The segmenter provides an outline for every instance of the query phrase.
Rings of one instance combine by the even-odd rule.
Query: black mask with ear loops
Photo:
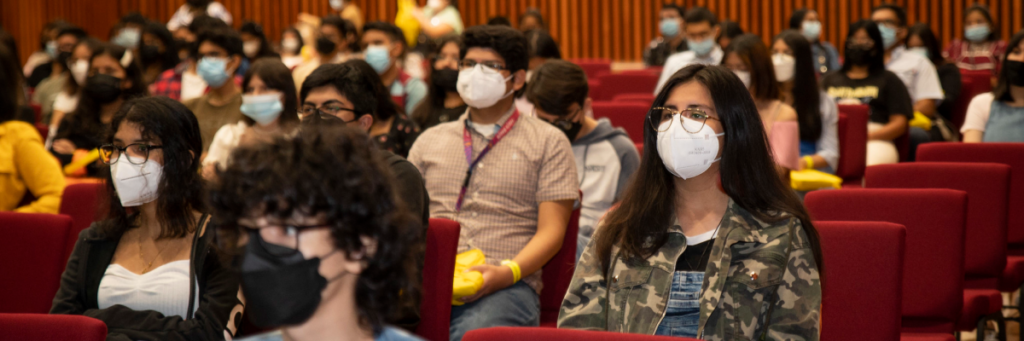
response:
[[[112,102],[121,96],[122,91],[121,87],[122,79],[110,75],[102,74],[96,74],[87,78],[83,91],[84,95],[91,97],[99,104],[106,104]]]
[[[1011,85],[1020,87],[1024,87],[1024,62],[1009,60],[1005,60],[1003,63],[1003,67],[1007,80]]]

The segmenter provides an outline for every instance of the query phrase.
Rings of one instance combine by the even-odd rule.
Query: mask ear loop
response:
[[[120,58],[120,63],[123,68],[127,68],[131,63],[133,60],[133,56],[131,50],[126,50],[121,59]]]

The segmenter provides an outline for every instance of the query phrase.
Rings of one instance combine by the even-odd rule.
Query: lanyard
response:
[[[463,136],[466,159],[469,166],[460,191],[456,204],[456,212],[460,211],[468,188],[471,177],[476,166],[483,158],[514,126],[519,118],[519,114],[518,110],[514,110],[513,114],[509,118],[487,145],[474,160],[472,156],[473,152],[472,141],[468,119],[465,121],[464,132]]]

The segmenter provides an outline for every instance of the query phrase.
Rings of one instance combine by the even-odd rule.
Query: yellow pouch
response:
[[[395,20],[395,25],[402,30],[409,46],[410,47],[415,47],[417,42],[417,38],[420,31],[420,22],[411,14],[416,7],[416,2],[413,0],[398,0],[398,9]]]
[[[476,271],[465,271],[472,267],[485,264],[485,256],[480,249],[474,249],[461,253],[456,256],[456,263],[454,273],[452,305],[457,306],[465,304],[458,299],[475,294],[483,286],[483,278],[481,273]]]
[[[791,187],[796,190],[801,191],[809,191],[827,187],[831,187],[837,189],[841,189],[842,178],[834,175],[811,169],[807,169],[803,170],[794,170],[790,172]]]
[[[909,126],[919,128],[927,131],[931,130],[932,126],[932,122],[930,118],[919,112],[915,112],[913,119],[909,122]]]
[[[84,168],[88,165],[98,160],[100,156],[98,148],[87,151],[81,149],[75,151],[72,162],[71,162],[63,168],[65,176],[79,175],[84,176]]]

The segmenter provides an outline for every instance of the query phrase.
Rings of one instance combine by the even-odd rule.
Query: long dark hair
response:
[[[942,65],[946,62],[941,53],[940,44],[934,33],[928,24],[924,23],[918,23],[909,28],[906,41],[909,42],[911,36],[918,36],[921,41],[928,52],[928,59],[937,67]]]
[[[256,59],[268,57],[275,58],[280,58],[279,54],[273,50],[273,46],[269,42],[263,29],[262,25],[252,21],[247,21],[242,24],[238,32],[252,35],[258,38],[260,42],[260,49],[252,59]],[[250,57],[246,56],[244,57],[248,58]]]
[[[751,86],[750,93],[755,99],[764,100],[774,100],[780,98],[780,91],[774,70],[774,66],[768,51],[760,37],[754,34],[743,34],[733,40],[724,51],[725,57],[730,53],[735,53],[748,65],[751,75]],[[723,58],[721,64],[724,65],[727,58]]]
[[[430,115],[431,111],[444,108],[444,103],[447,91],[442,87],[437,85],[432,80],[428,84],[428,92],[426,96],[414,110],[411,117],[417,122],[425,122]],[[455,35],[449,35],[438,40],[434,46],[434,49],[429,57],[431,69],[432,70],[437,57],[443,49],[446,44],[453,43],[457,46],[461,43],[459,36]]]
[[[823,269],[817,233],[805,208],[792,190],[776,173],[764,170],[774,169],[775,165],[757,108],[738,77],[722,66],[691,65],[680,70],[671,77],[656,98],[652,107],[663,106],[670,94],[680,84],[695,81],[705,86],[712,97],[723,128],[724,138],[720,170],[721,185],[725,192],[734,202],[760,220],[768,222],[778,221],[782,216],[768,212],[788,213],[800,221],[809,239],[820,273]],[[645,148],[640,165],[618,208],[607,213],[605,224],[595,237],[596,251],[604,269],[610,267],[612,247],[618,245],[624,260],[644,259],[652,256],[667,240],[667,227],[673,221],[675,202],[675,188],[672,174],[668,172],[656,148]],[[646,146],[656,146],[657,134],[650,124],[644,124],[644,141]],[[647,120],[652,119],[653,112],[647,115]]]
[[[73,77],[67,77],[63,91],[70,95],[78,94],[82,87],[84,87],[84,84],[78,84],[77,80]],[[91,37],[87,37],[80,40],[75,46],[72,50],[72,54],[80,45],[86,46],[91,51],[96,51],[102,43],[98,40]],[[71,66],[68,66],[69,71]]]
[[[375,71],[368,63],[361,59],[353,59],[341,64],[343,66],[348,66],[357,70],[360,77],[364,78],[364,83],[371,87],[367,89],[375,97],[377,102],[375,110],[373,114],[375,120],[380,121],[386,121],[401,113],[397,104],[393,101],[389,91]]]
[[[269,88],[282,92],[284,96],[283,105],[283,111],[279,117],[278,122],[281,127],[286,131],[298,125],[299,121],[298,116],[298,104],[296,96],[297,92],[290,70],[284,65],[279,58],[261,58],[256,60],[247,71],[243,79],[242,85],[243,91],[248,92],[248,86],[253,77],[256,76]],[[246,116],[242,118],[246,124],[250,126],[256,122]]]
[[[799,125],[800,141],[816,141],[820,138],[822,130],[820,107],[821,96],[813,60],[813,56],[810,44],[803,35],[794,30],[787,30],[775,37],[775,41],[783,41],[789,48],[795,60],[792,92],[793,106],[796,112]]]
[[[863,29],[874,43],[868,65],[870,74],[876,74],[885,71],[884,58],[884,46],[880,31],[876,23],[869,20],[860,20],[851,24],[845,41],[846,47],[844,51],[844,60],[849,60],[849,49],[850,41],[857,31]],[[844,62],[841,69],[844,72],[848,72],[853,64]]]
[[[0,77],[3,81],[0,84],[0,123],[4,123],[13,119],[17,116],[19,104],[19,97],[22,93],[22,84],[23,80],[22,73],[16,58],[16,52],[9,50],[4,44],[0,44]]]
[[[996,100],[1013,103],[1015,100],[1011,94],[1007,68],[1003,67],[999,75],[997,84],[992,92]],[[1014,49],[1018,48],[1018,47],[1024,39],[1024,30],[1022,30],[1013,35],[1010,40],[1002,60],[1005,63]]]
[[[140,128],[142,137],[152,142],[157,138],[161,141],[164,163],[158,188],[157,215],[161,228],[160,238],[180,238],[196,231],[197,223],[192,211],[204,212],[205,208],[203,191],[204,185],[203,179],[199,172],[202,143],[198,122],[193,113],[182,104],[169,98],[161,96],[154,96],[132,100],[124,104],[112,120],[105,143],[113,143],[113,139],[122,122],[128,122],[136,125]],[[106,219],[110,220],[111,224],[102,224],[104,234],[109,237],[118,237],[129,229],[137,227],[134,220],[139,213],[139,209],[122,207],[108,169],[106,173],[107,201],[108,211]],[[119,162],[127,162],[123,157]]]
[[[302,36],[298,30],[292,26],[290,26],[282,30],[281,37],[282,42],[286,33],[293,33],[297,37],[299,44],[295,51],[286,51],[282,45],[281,47],[281,52],[285,52],[290,53],[294,55],[300,55],[302,48],[305,44]]]
[[[163,71],[174,68],[181,62],[178,54],[179,48],[170,31],[169,32],[164,24],[157,22],[147,22],[143,29],[143,34],[150,34],[160,40],[166,49],[160,56],[158,60],[160,64],[160,70]]]
[[[108,43],[101,43],[93,52],[89,60],[90,68],[96,58],[103,55],[108,56],[119,62],[119,65],[125,70],[125,77],[121,82],[129,81],[133,84],[128,88],[122,90],[121,97],[123,99],[128,100],[148,95],[148,90],[143,78],[143,73],[137,57],[133,54],[130,58],[125,59],[125,54],[129,52],[126,48],[119,45]],[[97,103],[91,96],[81,96],[79,103],[73,114],[79,122],[100,123],[100,118],[101,104]],[[126,62],[126,64],[120,64],[120,62]]]
[[[794,10],[789,20],[789,29],[802,30],[802,24],[807,14],[811,12],[811,10],[806,8],[799,8],[801,9]]]

